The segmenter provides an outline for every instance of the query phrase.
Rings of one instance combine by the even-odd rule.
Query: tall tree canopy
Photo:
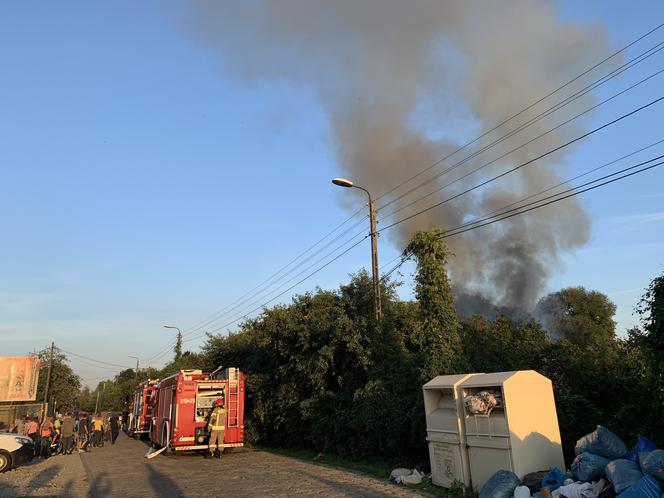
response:
[[[57,407],[64,407],[71,408],[77,406],[81,385],[81,380],[79,376],[75,374],[69,365],[66,355],[55,348],[54,351],[49,391],[49,402]],[[37,353],[40,359],[40,372],[37,395],[37,401],[44,401],[45,389],[48,374],[48,369],[51,349],[48,346]]]
[[[615,338],[615,328],[616,324],[613,319],[616,309],[615,304],[602,292],[586,290],[583,286],[566,288],[556,292],[549,294],[540,300],[535,308],[534,315],[540,320],[544,327],[553,339],[566,339],[579,347],[590,347],[611,343]]]
[[[420,317],[417,335],[420,341],[424,357],[423,380],[428,380],[438,375],[452,373],[459,370],[463,365],[460,331],[460,322],[454,306],[454,298],[446,269],[448,252],[442,240],[443,231],[438,230],[416,232],[404,253],[413,253],[417,264],[415,294],[419,304]]]

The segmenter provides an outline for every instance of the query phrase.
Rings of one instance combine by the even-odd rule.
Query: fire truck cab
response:
[[[217,399],[224,397],[227,417],[224,448],[244,446],[244,375],[238,368],[227,368],[220,372],[216,371],[208,375],[199,370],[183,370],[160,381],[156,388],[156,392],[150,437],[154,448],[167,448],[163,451],[203,450],[207,448],[209,436],[207,427],[210,415]]]
[[[152,426],[153,406],[153,402],[157,386],[159,382],[157,379],[148,379],[138,385],[133,394],[127,429],[130,437],[140,437],[144,434],[149,434]]]

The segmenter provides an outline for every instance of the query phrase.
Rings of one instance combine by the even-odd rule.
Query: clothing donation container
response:
[[[557,467],[561,469],[565,468],[552,385],[549,379],[532,370],[492,373],[473,376],[462,383],[460,387],[463,391],[466,438],[471,479],[473,487],[480,489],[496,471],[503,469],[512,471],[521,479],[528,473]],[[489,401],[483,405],[483,399]]]
[[[465,440],[463,395],[460,386],[464,381],[478,374],[463,374],[457,375],[437,376],[423,386],[423,391],[427,430],[427,436],[432,476],[432,481],[435,485],[450,488],[455,480],[470,486],[470,474],[467,449]]]

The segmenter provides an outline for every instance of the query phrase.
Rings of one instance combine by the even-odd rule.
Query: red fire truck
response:
[[[200,450],[206,449],[209,436],[207,429],[210,414],[217,399],[224,396],[227,415],[227,424],[225,433],[224,448],[244,446],[244,374],[236,368],[227,368],[221,372],[219,368],[211,374],[206,374],[199,370],[183,370],[160,381],[157,387],[150,436],[154,448],[161,448],[165,451]]]
[[[148,379],[138,385],[133,394],[132,398],[128,424],[128,434],[132,437],[140,437],[144,434],[149,434],[152,425],[153,407],[153,401],[157,386],[159,382],[157,379]]]

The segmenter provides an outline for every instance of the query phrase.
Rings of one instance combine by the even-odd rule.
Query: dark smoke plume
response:
[[[284,79],[313,88],[329,117],[336,158],[342,173],[380,194],[449,153],[469,138],[489,129],[590,66],[609,52],[605,35],[601,27],[588,28],[558,21],[551,2],[527,0],[480,1],[468,0],[248,0],[233,2],[195,0],[187,21],[187,29],[222,59],[225,71],[247,83]],[[589,239],[590,219],[578,201],[571,200],[447,240],[455,256],[450,266],[454,283],[471,294],[481,293],[501,306],[531,308],[550,276],[561,264],[560,255],[585,243]],[[561,181],[569,148],[508,177],[415,218],[382,235],[402,248],[415,230],[438,227],[447,229]],[[378,213],[383,226],[531,158],[574,137],[583,130],[583,123],[575,121],[474,175],[398,213],[395,218],[384,219],[389,212],[419,196],[412,195]],[[417,191],[424,195],[530,139],[592,105],[594,98],[587,96]],[[483,144],[500,136],[537,114],[533,110],[486,138]],[[470,148],[418,180],[426,179],[475,150]],[[574,91],[569,89],[545,103],[551,105]]]

